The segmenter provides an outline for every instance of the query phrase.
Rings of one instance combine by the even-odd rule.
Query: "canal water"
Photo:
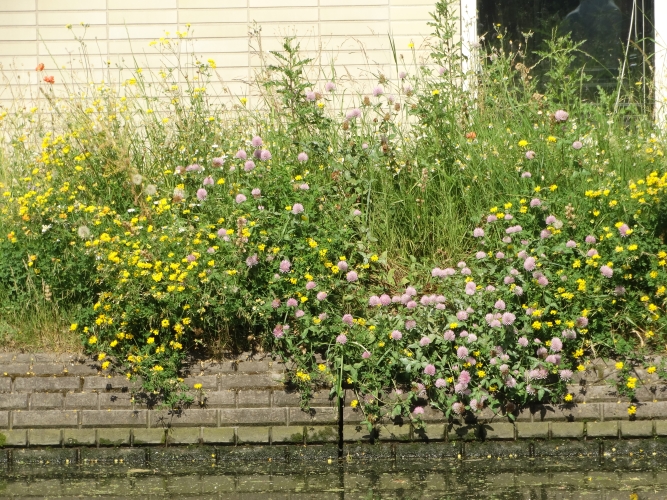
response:
[[[139,498],[281,500],[374,499],[529,500],[667,500],[667,462],[651,457],[621,457],[601,462],[584,457],[561,459],[538,459],[487,457],[471,459],[360,460],[348,458],[341,460],[327,459],[320,462],[284,462],[220,463],[212,454],[210,462],[197,461],[152,465],[130,465],[121,460],[103,464],[92,461],[59,464],[37,463],[7,467],[0,475],[0,499],[54,499],[93,498],[110,499]]]

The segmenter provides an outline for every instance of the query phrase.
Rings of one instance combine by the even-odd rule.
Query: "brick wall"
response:
[[[195,403],[189,408],[173,411],[152,407],[137,392],[138,384],[120,376],[109,376],[100,371],[98,362],[74,355],[29,354],[0,354],[0,447],[87,446],[126,446],[180,444],[239,445],[248,444],[337,444],[339,426],[337,404],[326,389],[312,394],[309,413],[301,410],[299,394],[284,386],[284,365],[268,358],[249,361],[244,358],[222,362],[201,362],[190,366],[185,382],[190,387],[201,383],[203,393],[195,395]],[[630,418],[627,411],[630,402],[617,394],[611,384],[615,375],[613,365],[600,362],[578,377],[569,390],[575,395],[574,403],[566,405],[535,405],[521,409],[514,420],[485,408],[474,420],[448,419],[440,412],[427,408],[424,414],[426,430],[417,428],[409,420],[380,422],[371,434],[363,423],[364,417],[359,408],[353,409],[348,403],[357,396],[349,393],[343,413],[343,436],[345,442],[447,442],[477,440],[503,440],[629,438],[667,437],[667,385],[639,368],[637,375],[647,384],[637,392],[636,415]]]

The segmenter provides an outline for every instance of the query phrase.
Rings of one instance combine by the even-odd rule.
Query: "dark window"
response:
[[[554,30],[559,34],[571,33],[573,41],[585,41],[581,49],[589,55],[580,57],[580,62],[585,64],[588,73],[593,77],[588,86],[616,87],[617,79],[622,72],[627,81],[645,81],[653,48],[651,40],[653,31],[653,0],[478,0],[478,35],[484,35],[488,42],[493,43],[498,30],[515,43],[525,43],[524,33],[534,33],[528,40],[528,63],[537,60],[535,50],[544,49],[545,41],[550,39]]]

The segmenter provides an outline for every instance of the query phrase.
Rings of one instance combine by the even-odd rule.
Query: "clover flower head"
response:
[[[235,158],[243,160],[246,160],[247,158],[247,154],[245,150],[241,149],[237,151],[235,155]]]
[[[343,334],[341,334],[336,337],[336,343],[343,345],[346,344],[347,340],[347,336]]]
[[[308,156],[305,152],[298,153],[297,160],[302,163],[307,162],[309,157]]]

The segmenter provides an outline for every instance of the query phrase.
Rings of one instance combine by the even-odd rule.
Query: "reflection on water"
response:
[[[516,460],[491,458],[472,460],[429,460],[357,462],[290,463],[234,464],[199,463],[170,466],[132,468],[122,464],[102,466],[96,465],[62,466],[55,469],[42,466],[7,471],[0,480],[0,498],[111,498],[248,499],[276,500],[301,499],[418,499],[575,500],[667,499],[667,474],[663,464],[639,460],[594,465],[588,459],[574,459],[565,461],[535,460]]]

